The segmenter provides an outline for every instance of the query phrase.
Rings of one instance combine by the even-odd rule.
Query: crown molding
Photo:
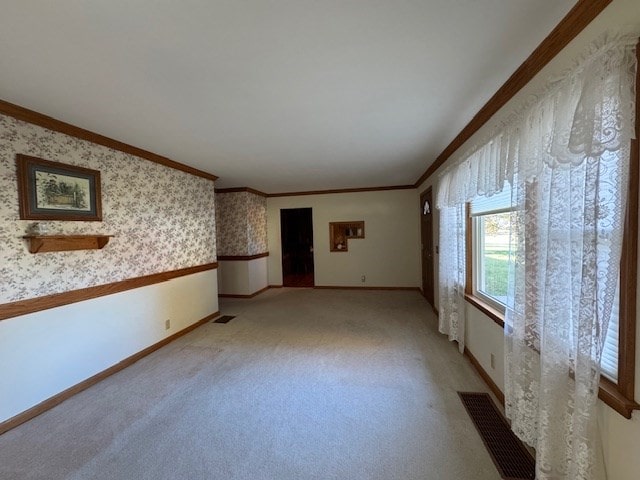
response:
[[[418,187],[442,166],[455,151],[459,148],[528,83],[590,23],[610,4],[613,0],[579,0],[576,4],[533,52],[478,112],[472,119],[427,169],[415,182],[414,187]]]
[[[0,113],[50,130],[58,132],[80,139],[139,157],[155,163],[213,181],[217,180],[218,176],[197,169],[175,161],[168,158],[113,139],[90,131],[45,115],[15,104],[0,100]]]
[[[307,191],[272,193],[265,195],[270,198],[275,197],[300,196],[309,195],[334,194],[347,193],[369,192],[376,191],[399,190],[412,189],[417,188],[413,185],[400,185],[396,186],[369,187],[359,188],[331,189],[325,190]]]
[[[259,196],[266,197],[269,195],[258,190],[248,187],[235,187],[233,188],[216,188],[214,193],[228,193],[247,192],[252,193]]]

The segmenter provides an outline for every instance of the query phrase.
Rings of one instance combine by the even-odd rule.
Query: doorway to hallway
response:
[[[281,234],[282,256],[283,287],[314,287],[313,227],[312,222],[312,208],[298,208],[296,209],[281,209]]]

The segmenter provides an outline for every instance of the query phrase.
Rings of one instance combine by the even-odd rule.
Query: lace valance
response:
[[[633,138],[635,107],[634,101],[636,62],[635,47],[638,41],[638,33],[614,36],[607,36],[594,43],[586,54],[566,73],[556,80],[549,82],[544,91],[535,96],[495,128],[491,136],[460,156],[460,160],[444,172],[440,178],[436,204],[438,208],[464,203],[479,195],[491,195],[502,190],[505,182],[513,183],[514,172],[522,181],[534,179],[544,166],[554,169],[566,165],[579,165],[588,158],[601,158],[605,152],[617,151]]]

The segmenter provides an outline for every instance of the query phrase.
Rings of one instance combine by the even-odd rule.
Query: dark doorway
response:
[[[313,229],[312,222],[312,208],[299,208],[297,209],[281,209],[281,232],[282,254],[283,287],[314,287]]]
[[[432,190],[430,186],[420,197],[421,211],[421,239],[422,247],[421,251],[422,261],[422,286],[423,294],[432,307],[435,308],[434,295],[434,267],[433,244],[433,213]]]

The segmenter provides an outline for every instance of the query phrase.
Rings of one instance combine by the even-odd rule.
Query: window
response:
[[[624,416],[630,418],[632,409],[637,408],[634,399],[635,352],[633,346],[635,335],[636,266],[638,231],[638,160],[631,162],[630,181],[624,240],[621,263],[621,275],[607,335],[603,349],[601,364],[602,372],[600,398]],[[467,273],[466,300],[472,304],[503,327],[508,281],[510,206],[511,189],[507,187],[501,193],[488,197],[481,197],[468,204],[467,235]]]
[[[600,399],[629,419],[633,409],[640,409],[634,400],[635,359],[638,228],[638,196],[640,167],[640,100],[635,105],[635,135],[631,136],[630,151],[605,148],[599,155],[630,153],[629,185],[620,270],[610,325],[603,345],[602,370],[599,393]],[[466,225],[460,225],[445,234],[455,236],[456,244],[465,232],[465,267],[457,270],[465,274],[465,299],[500,325],[504,326],[504,303],[498,278],[502,278],[495,263],[505,259],[494,253],[500,251],[500,242],[495,238],[502,222],[496,215],[507,213],[508,201],[501,205],[490,204],[499,200],[495,196],[477,200],[467,205]],[[479,193],[481,181],[488,185],[496,185],[493,181],[505,178],[502,174],[495,178],[491,177],[502,165],[504,148],[510,148],[512,138],[507,130],[497,135],[449,172],[445,172],[441,180],[443,204],[450,207]],[[614,174],[616,169],[600,168],[597,173],[600,186],[597,190],[598,207],[602,206],[593,217],[598,220],[598,254],[602,253],[603,243],[607,241],[606,225],[620,229],[618,218],[612,223],[606,215],[619,215],[619,212],[609,211],[607,194],[619,195],[618,188],[610,189],[607,185],[615,185],[616,181],[609,182],[601,175]],[[527,331],[526,326],[536,329],[535,320],[524,308],[525,332],[531,341],[531,347],[535,349],[539,334],[533,330]],[[541,147],[540,138],[532,138],[533,142],[527,147],[528,137],[516,135],[513,140],[526,151],[534,152]],[[549,113],[549,126],[555,121],[551,117],[561,111],[550,107],[563,107],[556,97],[547,110],[540,108],[538,121]],[[524,268],[516,273],[527,275],[527,280],[535,276],[536,262],[529,262],[525,251]],[[528,198],[535,199],[532,189],[537,188],[537,176],[533,175],[526,185],[525,211]],[[532,135],[552,135],[544,129],[534,130],[523,124],[518,126],[520,133],[527,131]],[[455,270],[444,271],[445,280],[461,285]],[[640,67],[636,70],[635,99],[640,99]],[[614,94],[599,99],[605,104],[618,98]],[[596,288],[593,294],[598,296],[611,293],[603,288]],[[529,231],[521,233],[534,241],[538,236]],[[640,65],[640,42],[634,52]],[[530,166],[540,166],[536,155]],[[539,246],[531,244],[533,254],[540,250]],[[458,291],[451,289],[452,304]],[[520,174],[516,164],[513,174]],[[453,325],[454,317],[445,319]],[[533,222],[530,228],[541,228]],[[523,169],[527,176],[533,172]],[[571,115],[570,110],[561,115]],[[554,152],[547,152],[554,159]],[[533,319],[530,323],[525,322],[529,318]]]
[[[472,241],[472,259],[473,263],[472,290],[473,295],[479,298],[500,312],[504,312],[507,296],[509,265],[509,248],[510,232],[511,188],[504,188],[501,193],[488,197],[481,197],[471,203],[469,212],[471,219]]]

